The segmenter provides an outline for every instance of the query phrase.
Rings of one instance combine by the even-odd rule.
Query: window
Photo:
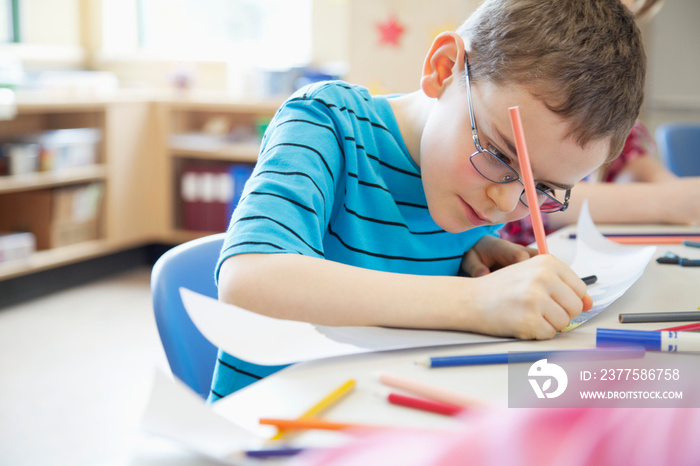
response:
[[[0,43],[19,42],[20,38],[19,17],[19,9],[18,0],[0,0]]]
[[[238,61],[267,68],[285,68],[309,63],[311,52],[311,0],[138,0],[134,2],[125,2],[121,0],[102,0],[103,26],[103,47],[106,53],[130,53],[138,50],[152,56],[182,60],[205,60]]]

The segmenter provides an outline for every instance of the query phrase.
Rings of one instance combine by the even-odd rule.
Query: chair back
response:
[[[151,274],[151,290],[156,324],[172,373],[205,399],[209,395],[218,349],[202,335],[189,317],[180,297],[179,288],[184,287],[215,299],[218,295],[214,277],[215,268],[226,233],[222,233],[193,240],[179,245],[169,250],[156,261]]]
[[[700,122],[696,123],[668,123],[659,126],[655,133],[661,160],[672,172],[678,176],[700,176]]]

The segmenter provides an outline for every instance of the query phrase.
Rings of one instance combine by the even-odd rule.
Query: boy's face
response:
[[[462,74],[455,74],[440,96],[435,102],[423,131],[421,141],[420,162],[424,187],[431,216],[440,227],[450,232],[460,232],[478,226],[510,222],[526,216],[530,210],[519,201],[524,186],[517,181],[501,184],[487,180],[476,170],[470,161],[470,156],[477,151],[472,136],[466,87],[457,81],[464,79]],[[520,174],[508,108],[519,105],[534,177],[539,186],[556,189],[560,194],[604,163],[609,149],[609,140],[595,141],[582,148],[573,139],[565,137],[570,130],[559,116],[549,110],[521,86],[500,86],[487,82],[478,82],[471,85],[473,110],[481,146],[497,154]]]

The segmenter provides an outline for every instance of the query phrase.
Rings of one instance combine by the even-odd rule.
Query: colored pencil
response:
[[[379,377],[380,382],[385,385],[407,391],[415,395],[434,400],[459,406],[465,408],[480,406],[487,404],[483,401],[456,391],[451,390],[418,381],[391,373],[381,373]]]
[[[358,429],[381,429],[386,428],[380,426],[335,422],[327,421],[320,419],[289,419],[267,418],[261,418],[258,422],[262,425],[270,425],[275,426],[281,429],[290,430],[308,430],[312,429],[319,430],[335,430]]]
[[[700,311],[674,311],[672,312],[640,313],[619,313],[619,323],[641,323],[664,322],[700,321]]]
[[[352,392],[355,387],[355,380],[350,379],[331,392],[301,415],[298,419],[311,419],[321,414],[337,403]],[[283,438],[285,434],[284,430],[279,430],[278,433],[270,440],[278,440]]]
[[[682,244],[687,241],[692,240],[700,240],[700,235],[677,234],[671,233],[657,233],[653,234],[604,234],[604,236],[614,242],[622,244]],[[576,239],[576,234],[570,234],[569,239]]]
[[[682,242],[683,245],[690,247],[700,248],[700,241],[691,241],[687,240]]]
[[[575,360],[598,360],[632,358],[642,358],[645,353],[643,348],[635,347],[628,348],[616,348],[604,352],[599,349],[553,350],[484,354],[464,355],[422,358],[416,361],[417,364],[432,368],[497,364],[502,364],[537,361],[541,359],[559,357],[565,357]]]
[[[449,403],[395,393],[390,392],[388,393],[378,393],[378,395],[385,399],[390,403],[395,405],[448,416],[452,416],[461,412],[466,408]]]
[[[696,352],[700,351],[700,334],[692,332],[628,330],[597,328],[596,331],[596,344],[598,347],[640,345],[651,351],[674,352]]]
[[[509,114],[516,144],[517,155],[522,175],[529,210],[539,254],[548,254],[545,231],[543,223],[533,175],[520,114],[518,106],[509,108]]]
[[[294,456],[306,450],[302,448],[278,448],[276,449],[271,449],[251,450],[245,451],[245,456],[252,458],[256,458],[261,459],[266,458],[283,457]]]
[[[659,329],[659,331],[700,331],[700,323],[691,323],[693,324],[688,324],[679,326],[671,327],[667,328]]]

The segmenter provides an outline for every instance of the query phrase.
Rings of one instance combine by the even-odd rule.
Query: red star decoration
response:
[[[399,40],[404,31],[404,27],[398,22],[395,16],[392,16],[384,21],[377,24],[377,27],[380,34],[380,44],[399,46]]]

